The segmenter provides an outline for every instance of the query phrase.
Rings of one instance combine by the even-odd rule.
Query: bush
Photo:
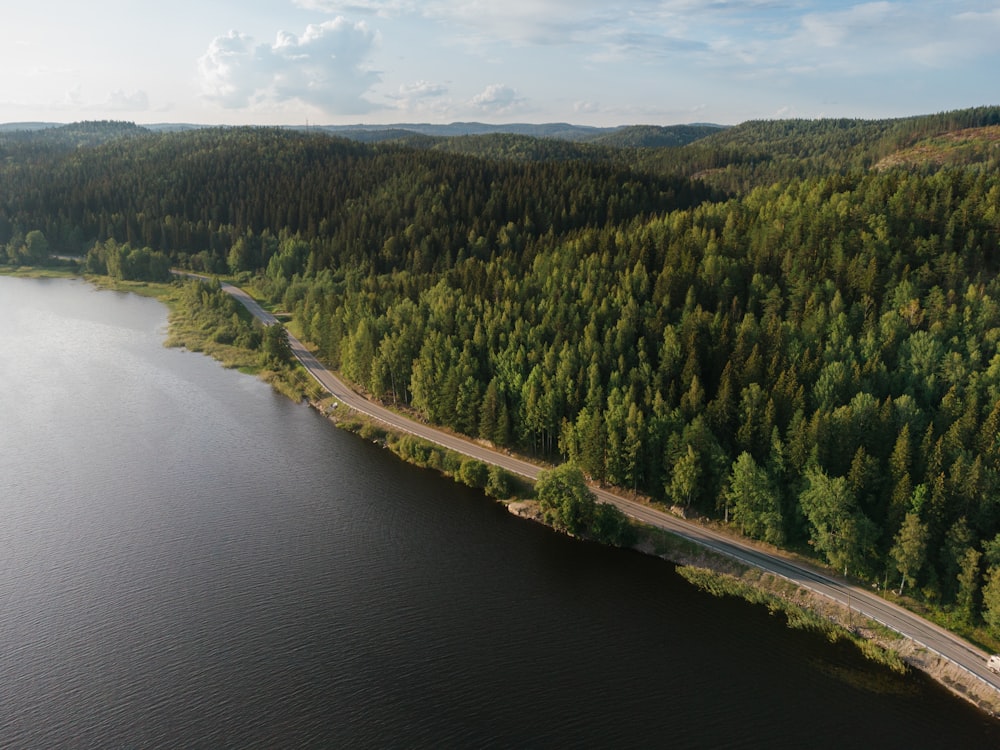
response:
[[[582,471],[574,465],[568,463],[539,474],[536,483],[536,493],[544,520],[557,528],[575,535],[584,535],[590,533],[596,503],[594,495],[587,486]]]
[[[629,547],[635,544],[637,540],[637,532],[627,516],[618,507],[605,503],[595,505],[591,534],[593,538],[604,543],[622,547]]]
[[[489,468],[483,463],[475,459],[469,458],[465,458],[461,464],[458,473],[458,478],[465,484],[471,487],[481,489],[486,487],[490,475]]]
[[[487,481],[485,485],[485,490],[487,494],[497,499],[506,499],[512,496],[515,492],[515,481],[511,474],[502,468],[494,465],[489,467]]]

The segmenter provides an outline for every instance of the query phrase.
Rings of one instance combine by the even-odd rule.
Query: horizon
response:
[[[318,122],[296,123],[206,123],[166,120],[145,122],[128,119],[99,117],[64,121],[33,120],[0,122],[0,127],[5,128],[22,125],[31,126],[62,127],[75,124],[110,122],[122,122],[145,128],[184,126],[199,128],[226,127],[256,127],[340,129],[355,129],[377,130],[412,127],[444,128],[466,125],[490,128],[563,126],[582,129],[609,130],[633,127],[682,127],[701,126],[727,128],[740,124],[730,124],[707,122],[688,122],[666,125],[638,122],[604,126],[597,126],[567,121],[518,121],[503,123],[494,123],[482,120],[457,120],[446,122],[416,121],[376,123],[358,122],[339,124]]]
[[[991,72],[1000,67],[1000,8],[991,0],[854,2],[841,0],[800,0],[787,4],[764,0],[647,0],[610,4],[593,0],[513,0],[502,8],[492,3],[443,0],[430,4],[409,0],[301,0],[201,3],[179,0],[170,6],[137,7],[126,0],[102,0],[97,6],[54,0],[43,5],[22,5],[8,11],[0,62],[6,74],[0,84],[0,123],[120,120],[151,124],[323,126],[477,122],[498,126],[527,123],[569,123],[583,127],[664,126],[700,123],[727,125],[762,119],[891,119],[967,108],[1000,98]]]
[[[954,109],[929,111],[897,116],[876,118],[845,115],[818,117],[764,117],[732,123],[701,121],[682,122],[663,125],[646,122],[631,122],[600,126],[566,120],[536,121],[523,120],[499,123],[482,120],[454,120],[446,122],[418,121],[402,121],[379,123],[366,122],[332,123],[315,122],[295,123],[272,123],[254,122],[236,123],[218,122],[214,123],[162,120],[144,122],[126,118],[98,117],[64,121],[44,120],[0,121],[0,128],[13,129],[18,126],[49,127],[63,127],[75,124],[109,122],[123,122],[147,129],[173,127],[207,128],[220,127],[272,127],[292,129],[358,129],[375,131],[397,128],[404,129],[410,127],[439,128],[452,128],[465,125],[497,129],[521,127],[542,127],[563,126],[580,129],[611,130],[639,127],[717,127],[721,129],[732,128],[748,122],[759,121],[786,121],[793,120],[820,121],[830,119],[842,119],[864,121],[902,119],[925,117],[978,108],[1000,107],[1000,104],[980,103]]]

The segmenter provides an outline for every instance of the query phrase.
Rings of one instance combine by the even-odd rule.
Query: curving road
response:
[[[866,590],[833,578],[811,567],[785,557],[762,551],[749,543],[620,496],[602,488],[593,488],[598,500],[614,505],[636,520],[663,529],[741,562],[772,573],[842,604],[850,610],[880,623],[949,660],[1000,692],[1000,677],[986,669],[987,654],[946,630]],[[413,434],[460,453],[533,480],[543,468],[524,460],[412,420],[369,401],[356,393],[331,373],[297,338],[288,334],[292,351],[309,373],[336,399],[344,405],[376,419],[395,429]],[[240,288],[222,282],[222,288],[241,302],[257,318],[268,326],[278,320]]]

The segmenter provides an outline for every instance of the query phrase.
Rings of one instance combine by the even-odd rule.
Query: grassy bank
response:
[[[904,641],[901,636],[858,614],[846,612],[822,613],[801,603],[802,596],[800,590],[789,582],[758,570],[746,568],[739,574],[686,565],[677,568],[678,573],[695,586],[715,596],[735,596],[756,605],[763,605],[773,614],[782,614],[790,628],[819,633],[831,642],[847,640],[855,644],[867,658],[885,666],[897,673],[904,674],[909,670],[898,651],[887,644]]]
[[[434,470],[455,481],[476,489],[481,489],[490,497],[503,502],[521,501],[533,498],[532,485],[525,480],[499,467],[489,465],[416,436],[391,429],[382,423],[367,416],[342,407],[331,397],[312,402],[313,406],[339,427],[389,450],[404,461],[423,468]]]
[[[80,278],[80,273],[75,268],[63,267],[7,266],[8,265],[0,265],[0,275],[18,278]]]

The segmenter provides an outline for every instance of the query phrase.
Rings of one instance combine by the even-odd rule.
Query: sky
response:
[[[841,117],[881,118],[925,114],[1000,102],[1000,0],[632,0],[173,0],[164,3],[127,0],[17,0],[4,9],[0,23],[0,123],[121,119],[141,124],[168,123],[288,125],[483,122],[564,122],[605,127],[630,124],[737,123],[753,119]]]

